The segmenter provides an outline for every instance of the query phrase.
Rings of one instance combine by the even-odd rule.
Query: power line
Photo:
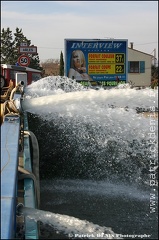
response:
[[[59,48],[49,47],[37,47],[39,48],[52,49],[65,49],[63,47]],[[157,43],[159,42],[149,42],[147,43],[135,44],[134,42],[134,45],[145,45],[150,44]]]
[[[39,48],[52,49],[65,49],[63,48],[58,48],[46,47],[37,47]]]
[[[151,42],[147,43],[137,44],[134,43],[134,45],[145,45],[150,44],[157,43],[159,42]]]

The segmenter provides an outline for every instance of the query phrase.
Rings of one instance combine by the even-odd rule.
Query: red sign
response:
[[[24,66],[27,67],[30,63],[30,58],[26,55],[21,55],[18,59],[18,63],[20,66]]]

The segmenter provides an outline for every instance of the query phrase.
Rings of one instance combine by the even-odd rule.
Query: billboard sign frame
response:
[[[74,51],[78,50],[84,54],[86,65],[86,71],[91,80],[99,83],[104,86],[114,86],[118,84],[118,82],[125,83],[128,81],[128,39],[64,39],[65,45],[65,76],[69,77],[69,73],[72,66],[72,55]],[[75,76],[76,81],[82,82],[86,82],[82,78],[77,80]],[[71,76],[71,78],[75,78]]]

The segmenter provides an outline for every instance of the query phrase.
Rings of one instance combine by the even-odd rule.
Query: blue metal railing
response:
[[[24,206],[27,207],[33,208],[37,208],[35,193],[35,186],[33,180],[34,179],[30,179],[26,178],[28,179],[24,179],[24,188],[25,192],[24,199]],[[25,239],[38,239],[38,227],[37,223],[33,220],[28,218],[25,218]],[[32,172],[32,166],[30,146],[30,140],[29,135],[25,135],[24,138],[24,168],[29,171]],[[24,113],[24,130],[26,131],[28,130],[28,126],[27,113]]]
[[[35,208],[39,207],[39,199],[40,194],[39,181],[39,173],[38,169],[39,165],[39,155],[37,139],[32,142],[29,137],[27,112],[21,112],[21,93],[17,95],[16,91],[19,85],[12,90],[10,100],[12,109],[5,115],[3,123],[1,126],[1,239],[16,239],[17,233],[17,215],[17,206],[19,200],[18,195],[18,188],[22,184],[18,185],[20,180],[23,180],[24,186],[24,195],[23,197],[24,207]],[[25,230],[25,239],[38,239],[39,232],[38,225],[39,224],[25,216],[24,226]],[[23,169],[19,165],[19,147],[21,141],[22,147]],[[31,153],[30,145],[31,143],[34,150],[34,155],[32,158]],[[14,97],[14,104],[12,101]],[[9,99],[5,105],[8,104]]]
[[[15,115],[11,115],[10,117],[9,115],[4,118],[4,121],[1,127],[1,239],[11,239],[15,238],[16,226],[16,210],[17,184],[17,170],[18,166],[19,148],[20,121],[20,117]]]

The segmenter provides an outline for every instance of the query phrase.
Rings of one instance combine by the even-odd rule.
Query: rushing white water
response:
[[[54,229],[55,230],[69,236],[69,238],[78,238],[83,239],[81,238],[87,239],[85,238],[92,239],[123,239],[121,238],[120,238],[119,234],[115,234],[111,229],[112,228],[104,227],[100,226],[96,224],[94,224],[85,220],[81,220],[77,218],[65,215],[51,213],[51,212],[44,211],[25,207],[21,207],[23,208],[19,209],[20,213],[21,214],[35,221],[41,221],[46,224],[52,225]]]
[[[138,189],[134,186],[126,185],[121,183],[121,184],[118,183],[114,184],[110,182],[106,181],[99,181],[81,180],[77,180],[65,179],[65,181],[58,179],[54,180],[54,185],[53,183],[52,185],[53,180],[43,180],[42,191],[47,190],[50,194],[54,194],[55,192],[59,192],[69,194],[78,194],[84,194],[88,196],[88,197],[101,196],[104,198],[116,198],[120,197],[126,199],[131,199],[139,201],[145,201],[149,200],[149,192],[147,191],[142,191]],[[50,204],[54,202],[54,199],[50,199]]]
[[[112,107],[125,108],[135,109],[139,107],[145,110],[153,111],[154,107],[158,107],[158,90],[148,88],[140,90],[128,88],[129,85],[122,85],[117,88],[108,89],[99,88],[99,90],[87,89],[83,88],[80,84],[76,83],[71,80],[67,78],[62,79],[54,77],[48,77],[38,81],[32,84],[25,89],[26,97],[28,99],[35,99],[30,101],[25,100],[25,109],[28,110],[27,107],[34,107],[36,104],[37,112],[40,107],[45,107],[46,104],[48,109],[41,109],[42,112],[48,112],[50,107],[54,111],[58,110],[53,107],[61,107],[64,102],[66,106],[66,110],[75,110],[73,106],[79,107],[81,105],[86,110],[88,106],[94,110],[100,109],[102,106],[106,108]],[[28,102],[29,106],[26,106]],[[49,106],[50,103],[53,106]]]
[[[67,78],[53,77],[47,77],[28,86],[25,91],[26,96],[23,102],[23,108],[27,111],[38,115],[43,119],[50,122],[59,125],[59,128],[67,129],[70,128],[75,135],[80,147],[82,142],[87,141],[93,141],[94,137],[96,143],[96,147],[99,146],[103,148],[107,146],[109,142],[114,140],[128,149],[129,142],[135,140],[140,141],[149,141],[152,128],[155,134],[155,148],[158,149],[157,137],[158,123],[158,119],[154,118],[154,114],[158,107],[158,91],[148,88],[140,90],[130,88],[128,84],[119,86],[116,88],[103,90],[101,87],[98,91],[93,89],[86,89],[72,80]],[[138,113],[138,111],[149,111],[151,117],[147,118]],[[90,127],[93,134],[92,136],[89,131]],[[120,155],[123,152],[119,152]],[[79,130],[77,134],[77,129]]]
[[[139,201],[141,204],[149,201],[149,191],[141,191],[136,183],[146,184],[150,187],[150,181],[149,170],[151,166],[157,168],[158,144],[158,118],[155,117],[155,113],[158,109],[158,90],[147,88],[139,90],[131,87],[127,84],[110,89],[105,89],[99,88],[95,90],[91,88],[85,88],[70,79],[50,76],[42,79],[28,86],[25,90],[25,97],[23,103],[23,109],[36,115],[43,120],[45,124],[44,128],[49,127],[43,142],[44,154],[41,158],[44,162],[43,169],[53,171],[55,164],[59,163],[59,167],[56,171],[60,173],[64,169],[72,178],[73,172],[77,179],[51,180],[44,184],[46,192],[52,193],[52,198],[48,200],[47,204],[54,205],[62,203],[62,199],[59,200],[59,191],[63,198],[64,204],[70,206],[68,196],[84,195],[85,197],[102,198],[101,204],[104,208],[106,199],[111,199],[115,202],[114,198],[129,201]],[[40,220],[53,226],[58,231],[60,231],[67,235],[72,234],[69,238],[74,238],[76,234],[86,234],[88,238],[106,238],[108,239],[120,237],[109,228],[94,224],[90,221],[82,220],[70,216],[62,214],[56,214],[49,212],[38,212],[26,209],[25,214],[37,221]],[[61,150],[60,154],[60,159],[53,163],[54,157],[52,156],[55,151],[51,150],[54,140],[56,147]],[[85,177],[90,177],[91,180],[79,180],[77,174],[81,171],[82,176],[86,173]],[[38,127],[42,139],[44,134],[42,127]],[[150,112],[148,117],[141,114],[142,111]],[[60,137],[58,132],[54,139],[55,129],[60,130]],[[56,203],[54,203],[55,194],[57,194]],[[132,180],[130,182],[122,181],[126,179]],[[150,159],[155,164],[150,165]],[[141,216],[133,217],[138,220]],[[82,238],[80,235],[75,238]],[[101,236],[102,232],[106,235]],[[109,181],[106,181],[105,175]],[[155,189],[152,189],[154,195]],[[100,182],[93,179],[101,180]]]

